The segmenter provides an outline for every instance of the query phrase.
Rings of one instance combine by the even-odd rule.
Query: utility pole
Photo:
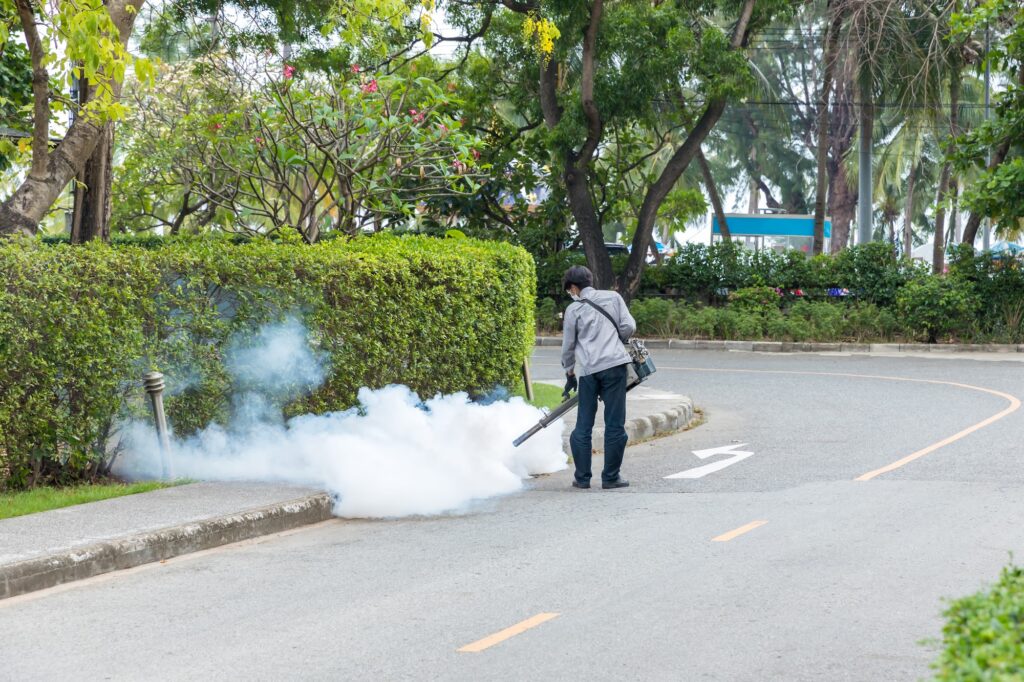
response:
[[[859,155],[858,182],[858,244],[865,244],[871,241],[873,236],[872,213],[873,213],[872,178],[873,125],[874,121],[872,76],[869,67],[868,73],[861,77]]]

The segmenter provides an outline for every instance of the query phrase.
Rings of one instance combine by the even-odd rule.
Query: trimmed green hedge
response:
[[[846,249],[834,256],[820,256],[809,259],[799,252],[750,251],[729,243],[711,245],[689,244],[662,265],[648,267],[644,273],[640,297],[631,304],[641,335],[692,338],[811,341],[902,341],[1004,343],[1024,343],[1024,267],[1019,260],[994,258],[988,253],[977,253],[963,244],[952,250],[949,273],[935,276],[920,264],[909,264],[896,258],[889,244],[871,243]],[[538,329],[544,333],[560,329],[559,306],[569,301],[560,295],[540,300],[537,311]],[[557,289],[553,261],[544,263],[538,290]]]
[[[943,629],[943,651],[935,666],[937,670],[936,679],[945,682],[968,680],[991,681],[1024,679],[1024,568],[1010,565],[1004,568],[998,581],[991,589],[954,601],[945,613],[947,621]]]
[[[179,435],[227,418],[233,387],[223,359],[231,340],[250,334],[263,324],[298,315],[308,326],[312,346],[328,359],[328,378],[318,389],[283,407],[287,414],[344,409],[354,404],[359,387],[403,383],[424,395],[462,390],[484,392],[499,384],[512,385],[533,342],[535,270],[531,257],[520,249],[501,243],[383,235],[311,246],[260,240],[240,245],[217,239],[177,240],[150,246],[46,246],[33,241],[0,243],[0,487],[26,487],[45,481],[66,482],[102,472],[119,418],[144,409],[139,378],[149,368],[167,374],[169,419]]]
[[[891,246],[885,243],[875,242],[848,248],[835,255],[808,256],[800,251],[792,250],[781,253],[770,250],[753,251],[731,242],[719,242],[713,245],[686,243],[676,254],[659,265],[648,266],[642,274],[640,295],[669,294],[694,302],[709,304],[725,303],[729,291],[756,286],[766,286],[785,290],[802,289],[807,297],[824,299],[829,288],[846,289],[860,301],[883,306],[892,305],[900,288],[910,280],[927,272],[928,268],[919,263],[912,264],[896,257]],[[562,273],[569,265],[586,264],[584,254],[576,251],[560,251],[538,260],[538,291],[540,296],[563,297],[560,287]],[[612,259],[613,270],[619,274],[625,269],[627,257],[618,255]]]

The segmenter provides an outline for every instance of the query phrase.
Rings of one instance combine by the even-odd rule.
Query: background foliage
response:
[[[646,296],[630,304],[641,334],[682,338],[805,341],[964,341],[1014,343],[1024,342],[1024,271],[1019,260],[995,258],[962,245],[955,250],[949,274],[932,276],[926,266],[897,258],[890,246],[879,242],[852,247],[834,256],[807,257],[801,252],[748,251],[725,242],[713,245],[689,244],[661,265],[646,269],[643,290]],[[562,252],[566,257],[545,259],[538,264],[538,289],[543,297],[538,306],[537,321],[540,331],[557,331],[560,324],[558,312],[568,301],[558,290],[563,268],[583,258],[580,253]]]

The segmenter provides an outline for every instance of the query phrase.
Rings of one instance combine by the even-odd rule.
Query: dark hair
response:
[[[593,286],[593,276],[590,270],[586,267],[577,265],[567,269],[563,276],[562,285],[564,290],[568,290],[570,286],[575,285],[581,289]]]

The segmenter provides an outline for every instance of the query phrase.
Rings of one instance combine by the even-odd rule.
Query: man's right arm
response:
[[[565,312],[563,319],[563,338],[561,356],[562,367],[565,372],[570,373],[574,371],[575,360],[576,332],[576,316],[573,310],[573,306],[570,306]]]

